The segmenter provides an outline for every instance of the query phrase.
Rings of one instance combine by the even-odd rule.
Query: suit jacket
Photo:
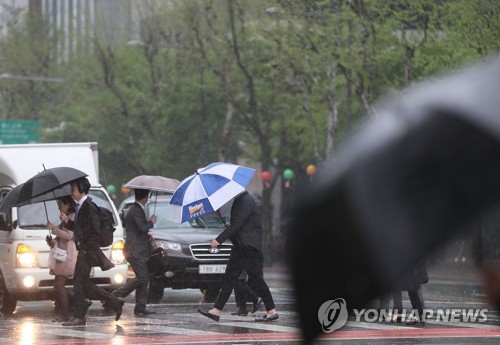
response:
[[[74,226],[75,241],[77,245],[78,250],[84,252],[88,261],[94,266],[99,266],[103,271],[108,270],[114,266],[101,250],[99,245],[100,227],[100,222],[97,208],[93,203],[91,198],[87,196],[87,198],[80,207],[77,213]]]
[[[145,258],[149,258],[148,237],[148,230],[154,226],[153,221],[147,220],[146,215],[142,207],[136,202],[130,209],[127,214],[125,219],[126,229],[126,233],[125,254],[127,258],[137,258],[141,257]]]
[[[262,207],[261,202],[253,195],[245,191],[235,199],[231,211],[231,224],[216,238],[217,242],[222,243],[232,237],[238,240],[233,241],[233,245],[250,246],[262,252],[263,230]]]

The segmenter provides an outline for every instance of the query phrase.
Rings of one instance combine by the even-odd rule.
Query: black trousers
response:
[[[146,309],[146,305],[148,297],[148,292],[149,272],[147,264],[147,260],[150,258],[144,258],[141,257],[137,258],[126,258],[132,268],[135,274],[135,278],[127,280],[126,284],[119,288],[113,291],[113,295],[120,297],[125,297],[129,295],[132,291],[136,290],[135,299],[136,297],[136,304],[135,308],[139,311]]]
[[[417,310],[419,318],[423,316],[424,303],[422,294],[420,286],[419,288],[411,289],[407,290],[410,301],[413,309]],[[401,290],[393,290],[391,294],[393,299],[393,310],[397,313],[401,313],[403,309],[402,294]],[[379,309],[389,310],[390,295],[385,295],[380,300],[380,304]]]
[[[261,297],[267,310],[273,310],[275,306],[270,290],[263,277],[263,256],[261,252],[254,248],[249,246],[233,246],[227,266],[223,284],[218,296],[214,304],[214,308],[221,310],[223,309],[232,292],[235,287],[249,294],[248,285],[244,285],[240,282],[239,278],[244,269],[247,273],[249,278],[252,282],[253,288],[256,294]]]
[[[105,301],[105,302],[112,310],[116,310],[119,305],[118,299],[110,293],[102,288],[91,282],[90,278],[90,274],[94,261],[90,253],[88,254],[83,250],[79,250],[75,267],[73,282],[74,298],[75,302],[74,313],[75,318],[83,319],[85,316],[89,307],[84,299],[88,296],[92,296]]]

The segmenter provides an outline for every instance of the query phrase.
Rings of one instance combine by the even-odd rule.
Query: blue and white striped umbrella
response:
[[[178,223],[182,223],[218,210],[222,206],[240,193],[244,191],[255,173],[254,169],[228,163],[217,162],[211,164],[204,168],[198,169],[196,173],[183,180],[176,190],[170,201],[166,216],[170,220],[174,221]]]

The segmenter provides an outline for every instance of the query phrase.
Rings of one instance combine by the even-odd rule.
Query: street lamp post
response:
[[[18,80],[31,81],[36,81],[52,83],[61,83],[66,84],[66,80],[63,78],[59,78],[40,76],[25,76],[15,75],[8,73],[4,73],[0,74],[0,79]],[[64,86],[64,103],[65,109],[67,106],[67,88],[65,84]]]
[[[4,73],[0,74],[0,79],[4,79],[23,80],[39,81],[46,82],[51,82],[64,83],[66,79],[60,78],[47,77],[33,76],[23,76],[13,75],[9,73]]]

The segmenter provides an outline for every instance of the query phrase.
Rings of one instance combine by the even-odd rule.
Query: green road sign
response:
[[[38,130],[40,126],[40,121],[13,120],[0,120],[0,144],[16,144],[35,143],[39,142]]]

